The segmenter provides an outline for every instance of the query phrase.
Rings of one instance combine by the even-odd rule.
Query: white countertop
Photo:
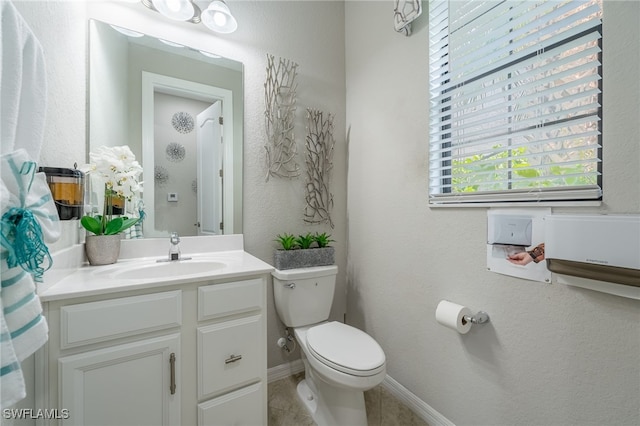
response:
[[[99,295],[125,291],[162,287],[171,285],[241,277],[242,276],[269,273],[275,268],[241,249],[242,244],[228,244],[224,244],[206,247],[211,251],[201,252],[193,252],[188,249],[203,249],[197,244],[186,244],[182,248],[182,257],[192,259],[178,261],[182,263],[213,261],[223,264],[209,270],[198,269],[194,272],[190,272],[176,276],[167,276],[139,279],[127,278],[126,270],[145,264],[152,265],[159,259],[166,259],[168,254],[164,254],[166,244],[160,244],[157,239],[152,245],[163,247],[159,256],[157,250],[142,250],[137,252],[147,254],[151,251],[151,256],[134,258],[121,256],[115,265],[91,266],[87,264],[80,264],[74,268],[68,258],[76,259],[78,255],[82,256],[82,245],[70,248],[68,252],[54,258],[54,266],[58,263],[58,268],[49,275],[45,274],[45,284],[39,288],[38,294],[42,302],[80,297]],[[126,255],[136,252],[135,248],[142,249],[151,242],[123,241]],[[193,243],[199,243],[201,237],[194,237]]]

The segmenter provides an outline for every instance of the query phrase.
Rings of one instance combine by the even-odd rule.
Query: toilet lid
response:
[[[358,329],[339,322],[328,322],[308,329],[306,339],[307,345],[315,358],[327,365],[345,373],[360,376],[370,376],[376,374],[384,369],[385,355],[378,343],[369,335]]]

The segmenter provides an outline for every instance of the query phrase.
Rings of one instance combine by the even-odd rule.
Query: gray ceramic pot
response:
[[[86,236],[85,245],[85,251],[90,264],[94,266],[112,264],[116,262],[118,258],[120,250],[120,243],[122,236],[120,233],[115,235],[90,235]]]

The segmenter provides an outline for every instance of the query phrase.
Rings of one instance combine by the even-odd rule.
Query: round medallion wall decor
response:
[[[178,162],[182,161],[185,157],[186,151],[184,146],[178,143],[172,142],[167,145],[166,150],[166,157],[169,161],[174,162]]]
[[[160,186],[164,185],[168,182],[169,178],[169,174],[167,170],[162,166],[155,166],[154,169],[154,179],[156,183]]]
[[[194,130],[195,123],[194,119],[192,115],[186,112],[176,112],[172,118],[172,125],[177,132],[185,134],[189,133]]]

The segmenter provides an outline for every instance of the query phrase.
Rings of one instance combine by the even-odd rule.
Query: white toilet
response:
[[[284,324],[294,330],[294,335],[300,346],[305,369],[305,380],[299,383],[297,390],[299,396],[319,426],[352,426],[367,425],[364,397],[364,391],[374,387],[382,382],[386,374],[386,361],[384,352],[377,342],[363,331],[339,322],[327,322],[333,300],[337,266],[329,266],[273,271],[274,299],[277,312]]]

